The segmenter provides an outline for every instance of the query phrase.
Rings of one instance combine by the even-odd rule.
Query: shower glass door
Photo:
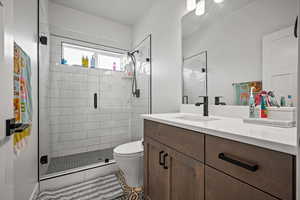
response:
[[[40,23],[40,35],[48,38],[47,44],[39,43],[40,49],[39,56],[40,60],[39,67],[39,155],[40,179],[49,178],[76,171],[113,164],[113,148],[121,144],[141,139],[143,135],[143,122],[140,115],[149,113],[151,109],[151,90],[150,86],[151,72],[151,36],[147,37],[134,49],[140,51],[136,56],[136,74],[137,88],[140,92],[140,98],[132,96],[133,64],[127,56],[128,50],[105,46],[88,42],[67,36],[52,33],[47,23],[42,23],[43,19]],[[88,58],[89,62],[93,59],[95,64],[93,69],[90,62],[88,67],[84,67],[83,58]],[[41,7],[40,14],[44,11]]]

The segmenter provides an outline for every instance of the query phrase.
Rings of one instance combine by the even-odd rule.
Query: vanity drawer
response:
[[[259,190],[239,181],[238,180],[231,177],[218,171],[206,166],[205,169],[205,189],[206,187],[205,198],[207,200],[276,200],[276,198],[269,195]]]
[[[211,136],[206,136],[206,164],[222,171],[236,178],[284,200],[292,200],[296,197],[294,195],[295,161],[294,156],[246,144],[220,138]]]
[[[161,143],[166,145],[170,147],[199,161],[204,162],[204,144],[205,140],[204,138],[204,134],[184,129],[155,122],[147,120],[144,120],[144,133],[145,137],[149,137],[156,140]]]

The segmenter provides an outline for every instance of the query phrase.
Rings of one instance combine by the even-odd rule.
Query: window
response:
[[[66,43],[62,43],[62,56],[65,61],[66,64],[71,65],[82,65],[82,58],[84,57],[89,59],[89,63],[91,63],[91,60],[94,55],[95,58],[95,68],[105,69],[109,70],[124,71],[122,63],[123,59],[123,54],[114,52],[101,50],[93,48],[85,47]]]

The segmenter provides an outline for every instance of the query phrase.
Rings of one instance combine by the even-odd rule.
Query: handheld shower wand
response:
[[[133,72],[132,87],[132,95],[135,97],[139,98],[140,96],[140,89],[139,91],[137,82],[136,73],[136,59],[135,54],[140,52],[138,50],[134,50],[136,51],[128,52],[128,56],[131,58],[133,65]]]

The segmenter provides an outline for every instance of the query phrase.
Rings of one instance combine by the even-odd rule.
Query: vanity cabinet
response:
[[[205,199],[208,200],[278,200],[278,199],[267,194],[244,183],[210,167],[206,166],[205,169],[205,184],[206,188]]]
[[[225,173],[264,191],[281,199],[288,200],[293,200],[294,191],[293,182],[295,174],[294,173],[295,169],[294,156],[254,146],[217,137],[206,135],[206,164]]]
[[[185,152],[189,152],[188,148],[181,146],[179,141],[177,143],[175,137],[168,142],[162,143],[163,139],[161,140],[153,139],[155,136],[148,137],[150,133],[159,134],[158,132],[163,130],[172,133],[166,130],[168,127],[161,127],[161,125],[147,121],[145,124],[145,131],[144,146],[145,150],[144,157],[144,183],[145,199],[150,200],[180,200],[184,199],[193,200],[204,200],[204,164],[193,157],[180,152],[168,145],[173,144],[178,144],[177,148],[181,149]],[[203,155],[204,157],[204,146],[202,146]]]
[[[145,120],[144,127],[144,137],[148,137],[160,142],[160,143],[170,147],[175,150],[191,157],[196,160],[201,161],[199,162],[204,162],[204,145],[205,141],[204,134],[196,133],[196,132],[167,125],[151,121]]]
[[[146,199],[151,200],[164,200],[170,199],[170,193],[169,195],[170,187],[170,170],[165,169],[165,168],[162,163],[163,156],[165,156],[166,148],[162,145],[158,143],[148,140],[148,138],[145,138],[144,143],[144,152],[145,169],[144,182],[148,184],[145,185],[145,195]],[[164,158],[167,159],[167,157]]]
[[[271,200],[275,199],[288,200],[295,200],[295,158],[294,156],[250,145],[192,131],[156,122],[145,120],[144,125],[145,154],[144,163],[145,168],[144,175],[144,186],[146,199],[151,200],[218,200],[240,199],[247,200]]]

